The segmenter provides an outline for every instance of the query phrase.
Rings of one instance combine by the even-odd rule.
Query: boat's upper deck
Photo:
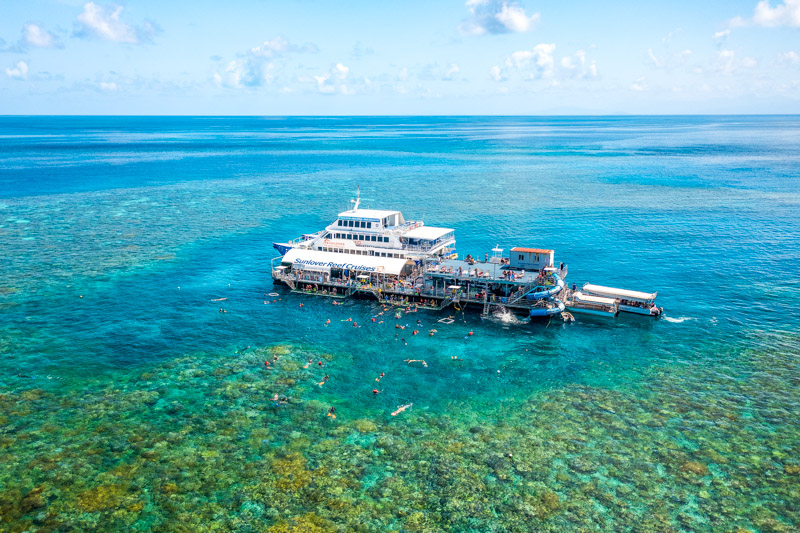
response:
[[[393,215],[401,215],[400,211],[392,210],[359,209],[345,211],[338,214],[338,218],[350,220],[351,219],[362,219],[376,222]]]
[[[465,282],[471,280],[513,285],[518,286],[539,284],[540,280],[538,271],[528,271],[509,268],[507,265],[489,262],[475,262],[471,264],[465,261],[456,259],[448,259],[437,263],[428,265],[426,271],[433,277],[447,279],[463,280]]]

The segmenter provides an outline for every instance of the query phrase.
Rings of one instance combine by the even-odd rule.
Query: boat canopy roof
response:
[[[454,229],[448,228],[429,226],[420,226],[403,234],[403,238],[426,240],[430,241],[435,240],[455,231]]]
[[[392,215],[399,214],[401,211],[391,210],[355,209],[357,210],[351,210],[339,213],[338,217],[342,219],[368,219],[379,220]]]
[[[630,300],[644,302],[652,302],[657,297],[657,292],[651,293],[614,288],[586,283],[583,286],[583,291],[596,295],[605,297]]]
[[[328,271],[332,269],[339,269],[356,271],[360,273],[371,274],[400,275],[407,266],[414,263],[406,259],[371,256],[365,256],[294,248],[286,252],[282,259],[282,264],[291,264],[293,268],[305,270],[322,271]]]
[[[615,299],[596,296],[585,294],[581,292],[574,293],[574,298],[580,301],[596,303],[601,304],[613,305],[617,302]]]

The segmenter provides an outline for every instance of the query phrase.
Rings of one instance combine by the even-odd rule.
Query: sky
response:
[[[205,115],[550,115],[599,114],[721,114],[800,113],[800,0],[608,1],[545,2],[529,0],[406,0],[178,1],[128,0],[121,3],[78,0],[0,0],[0,114]]]

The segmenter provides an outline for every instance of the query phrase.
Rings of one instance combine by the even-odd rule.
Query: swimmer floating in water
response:
[[[385,373],[381,372],[379,378],[378,376],[375,380],[376,382],[380,382],[381,380],[385,375]]]
[[[413,405],[413,403],[409,403],[398,407],[396,410],[391,413],[391,416],[396,416],[401,413],[407,409],[411,408]]]
[[[307,363],[302,367],[306,370],[313,361],[313,359],[309,359]]]
[[[329,378],[330,377],[326,374],[322,380],[321,382],[317,383],[317,385],[321,387],[322,386],[328,381]]]
[[[336,419],[335,408],[336,407],[331,406],[328,412],[327,416],[333,418],[331,419]]]
[[[424,367],[428,367],[428,365],[426,361],[425,360],[407,359],[403,361],[407,362],[409,364],[417,362],[422,363],[423,368]]]

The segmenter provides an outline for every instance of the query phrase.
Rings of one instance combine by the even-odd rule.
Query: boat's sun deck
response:
[[[429,264],[426,270],[431,276],[450,279],[454,278],[466,281],[471,280],[478,280],[515,285],[529,285],[537,283],[539,276],[538,271],[512,269],[507,266],[495,263],[477,262],[470,264],[463,260],[453,259],[448,259],[435,264]],[[459,267],[461,270],[459,275]]]

